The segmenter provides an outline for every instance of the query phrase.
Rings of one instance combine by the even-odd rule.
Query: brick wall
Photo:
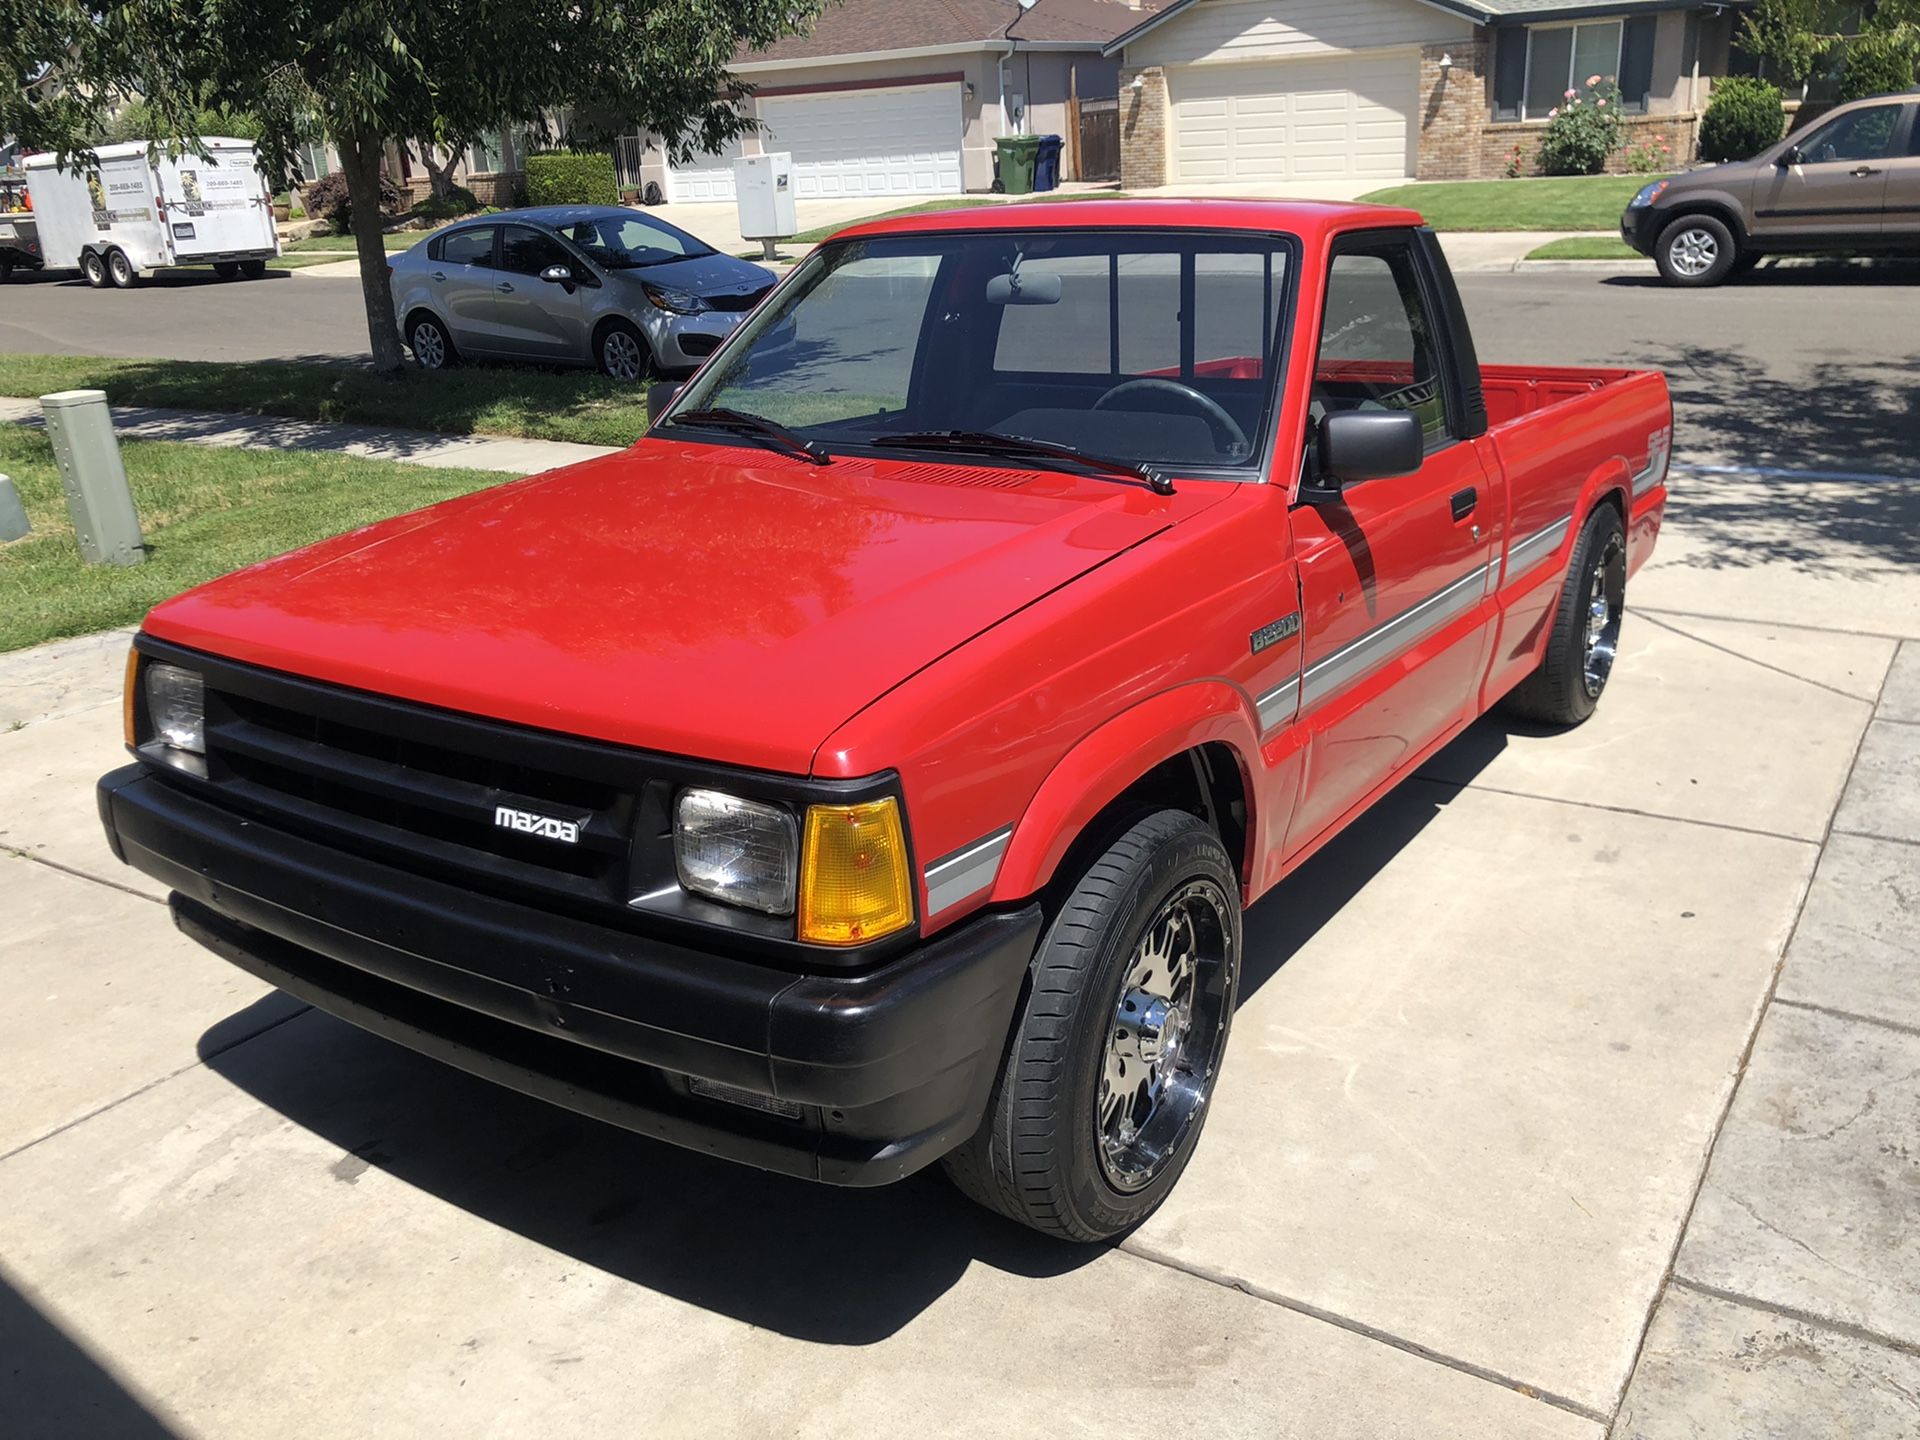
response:
[[[1420,107],[1416,175],[1425,181],[1476,178],[1482,173],[1482,136],[1490,112],[1487,71],[1491,47],[1480,40],[1422,47],[1419,78]],[[1443,58],[1452,62],[1448,68],[1441,65]]]
[[[1123,190],[1168,184],[1167,129],[1167,85],[1164,71],[1158,66],[1139,69],[1122,68],[1119,77],[1121,184]],[[1139,89],[1133,89],[1136,75],[1142,81]]]
[[[524,178],[520,170],[496,173],[455,176],[455,183],[471,191],[480,205],[511,208],[519,204]],[[409,205],[418,204],[431,195],[431,182],[425,175],[412,177],[401,184]]]
[[[1658,170],[1680,169],[1694,159],[1699,118],[1692,114],[1662,114],[1624,117],[1622,143],[1608,159],[1606,173],[1621,174],[1630,172],[1629,156],[1638,147],[1651,144],[1659,155]],[[1506,122],[1481,127],[1478,176],[1486,179],[1506,176],[1517,151],[1518,175],[1539,175],[1537,152],[1545,127],[1538,124]],[[1665,153],[1657,149],[1663,144],[1668,147]]]

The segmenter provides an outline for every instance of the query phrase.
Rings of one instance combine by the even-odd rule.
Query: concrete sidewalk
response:
[[[456,436],[405,428],[133,406],[116,406],[111,408],[116,432],[123,439],[180,441],[226,447],[324,451],[444,468],[461,468],[531,474],[619,452],[612,447],[510,437]],[[43,424],[38,400],[0,397],[0,423]]]

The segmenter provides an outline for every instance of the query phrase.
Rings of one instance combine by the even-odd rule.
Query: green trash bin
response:
[[[1032,194],[1036,162],[1041,143],[1040,137],[1031,134],[997,138],[995,143],[999,162],[999,189],[1005,194],[1022,195]]]

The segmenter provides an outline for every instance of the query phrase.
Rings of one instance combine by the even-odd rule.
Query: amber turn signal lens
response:
[[[123,694],[123,723],[125,744],[130,748],[137,744],[136,725],[136,707],[139,659],[139,652],[130,646],[126,663]]]
[[[853,805],[815,805],[808,809],[804,831],[798,901],[798,937],[805,942],[843,946],[865,943],[910,925],[914,912],[913,886],[898,803],[890,798]]]

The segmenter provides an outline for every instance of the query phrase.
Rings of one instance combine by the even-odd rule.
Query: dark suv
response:
[[[1621,236],[1635,249],[1652,257],[1669,285],[1709,286],[1750,268],[1767,254],[1849,251],[1920,254],[1920,92],[1867,98],[1838,107],[1804,130],[1750,160],[1699,169],[1647,185],[1632,199],[1621,220]]]

